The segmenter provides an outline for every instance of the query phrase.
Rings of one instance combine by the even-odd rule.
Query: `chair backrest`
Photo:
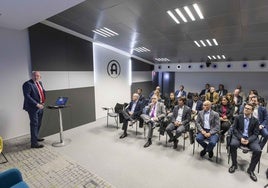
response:
[[[1,136],[0,138],[0,153],[2,153],[3,149],[3,140]]]
[[[117,113],[121,113],[124,108],[124,104],[116,103],[116,104],[114,108],[114,112]]]

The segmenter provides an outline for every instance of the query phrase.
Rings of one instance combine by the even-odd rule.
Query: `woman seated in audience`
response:
[[[175,97],[174,92],[171,92],[169,98],[167,100],[166,99],[164,103],[166,108],[167,114],[171,113],[172,112],[174,108],[178,103]]]
[[[220,118],[221,132],[221,137],[220,137],[222,144],[224,141],[225,133],[228,131],[232,123],[234,110],[234,106],[230,104],[229,100],[226,96],[222,96],[220,102],[221,100],[220,104],[219,104],[215,107],[215,111],[219,113]]]

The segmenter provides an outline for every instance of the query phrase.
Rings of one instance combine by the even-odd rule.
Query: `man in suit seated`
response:
[[[166,111],[163,103],[158,101],[160,99],[155,95],[154,94],[151,98],[152,101],[147,107],[146,113],[141,115],[140,117],[143,119],[146,124],[148,124],[149,129],[148,134],[148,140],[144,146],[145,147],[149,147],[152,143],[152,141],[153,131],[156,125],[159,125],[159,122],[163,119],[165,118]]]
[[[250,103],[253,104],[254,108],[253,115],[257,120],[258,118],[259,123],[259,127],[260,133],[263,137],[261,141],[260,142],[260,146],[262,150],[267,141],[268,137],[268,120],[267,111],[265,107],[259,105],[260,98],[257,96],[252,98],[251,99]]]
[[[220,129],[220,121],[219,114],[211,109],[211,102],[209,101],[204,101],[203,106],[203,110],[199,112],[196,121],[196,125],[198,132],[197,137],[196,135],[196,140],[203,148],[204,149],[200,152],[200,156],[203,157],[208,151],[209,155],[209,159],[213,157],[213,150],[219,139],[218,132]],[[208,144],[205,142],[206,138],[209,142]]]
[[[177,98],[182,97],[186,97],[186,93],[187,94],[185,90],[184,92],[184,86],[182,85],[180,85],[178,90],[175,91],[175,97]]]
[[[210,87],[210,92],[206,93],[205,98],[205,100],[207,100],[211,102],[214,107],[218,102],[219,100],[219,96],[217,92],[216,92],[214,87]]]
[[[223,84],[219,84],[218,89],[216,92],[218,93],[219,97],[225,96],[228,92],[229,91],[225,89]]]
[[[183,132],[187,129],[189,129],[189,123],[191,119],[191,109],[187,106],[185,105],[186,101],[186,98],[184,97],[179,97],[178,101],[178,105],[174,107],[173,113],[172,116],[172,122],[167,126],[166,131],[169,136],[169,142],[174,142],[173,148],[175,149],[177,148],[178,140],[182,133]],[[172,132],[174,130],[176,130],[176,132],[175,137]]]
[[[253,153],[252,155],[250,164],[248,170],[247,168],[247,172],[253,181],[257,181],[257,177],[254,173],[255,168],[259,161],[261,156],[261,149],[259,143],[258,137],[259,131],[259,123],[258,121],[252,114],[254,110],[254,106],[252,104],[248,103],[247,103],[244,108],[244,114],[241,114],[235,117],[233,128],[232,138],[230,144],[230,151],[232,162],[232,164],[229,170],[230,173],[234,173],[237,168],[237,148],[240,146],[248,147]]]
[[[139,94],[135,93],[134,93],[132,97],[132,101],[131,101],[126,109],[122,111],[123,117],[123,123],[122,130],[124,131],[122,135],[121,134],[120,139],[125,138],[127,135],[128,121],[130,121],[130,125],[132,125],[133,124],[135,120],[137,120],[142,112],[142,105],[140,101],[139,100]]]
[[[194,93],[193,95],[193,99],[191,99],[187,100],[186,104],[191,110],[191,119],[193,119],[194,120],[197,116],[198,112],[202,110],[203,108],[203,102],[200,100],[199,99],[198,93]]]
[[[200,94],[198,95],[201,97],[205,96],[206,94],[207,93],[208,93],[210,88],[210,84],[208,82],[205,86],[205,89],[201,90]]]

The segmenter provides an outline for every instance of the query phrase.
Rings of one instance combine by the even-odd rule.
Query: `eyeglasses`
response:
[[[252,110],[252,108],[250,108],[244,107],[244,109],[248,110]]]

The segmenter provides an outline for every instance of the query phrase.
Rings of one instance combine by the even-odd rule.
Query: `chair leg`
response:
[[[168,136],[166,132],[166,147],[168,144]]]
[[[194,139],[193,148],[193,154],[194,156],[195,148],[195,141]]]
[[[135,122],[136,128],[136,136],[137,134],[138,121]]]
[[[230,151],[230,146],[228,146],[228,165],[230,161],[230,154],[231,156]]]
[[[119,116],[116,117],[116,121],[117,129],[119,128],[118,122],[119,124],[118,120],[119,122]]]
[[[183,150],[185,150],[185,136],[186,132],[184,132],[183,135]]]
[[[6,160],[0,163],[1,164],[3,164],[8,162],[8,161],[3,152],[1,153],[5,159]]]
[[[218,163],[218,159],[219,147],[219,141],[217,144],[216,159],[216,163]]]
[[[109,115],[108,117],[108,111],[107,114],[107,128],[108,126],[108,119]]]

